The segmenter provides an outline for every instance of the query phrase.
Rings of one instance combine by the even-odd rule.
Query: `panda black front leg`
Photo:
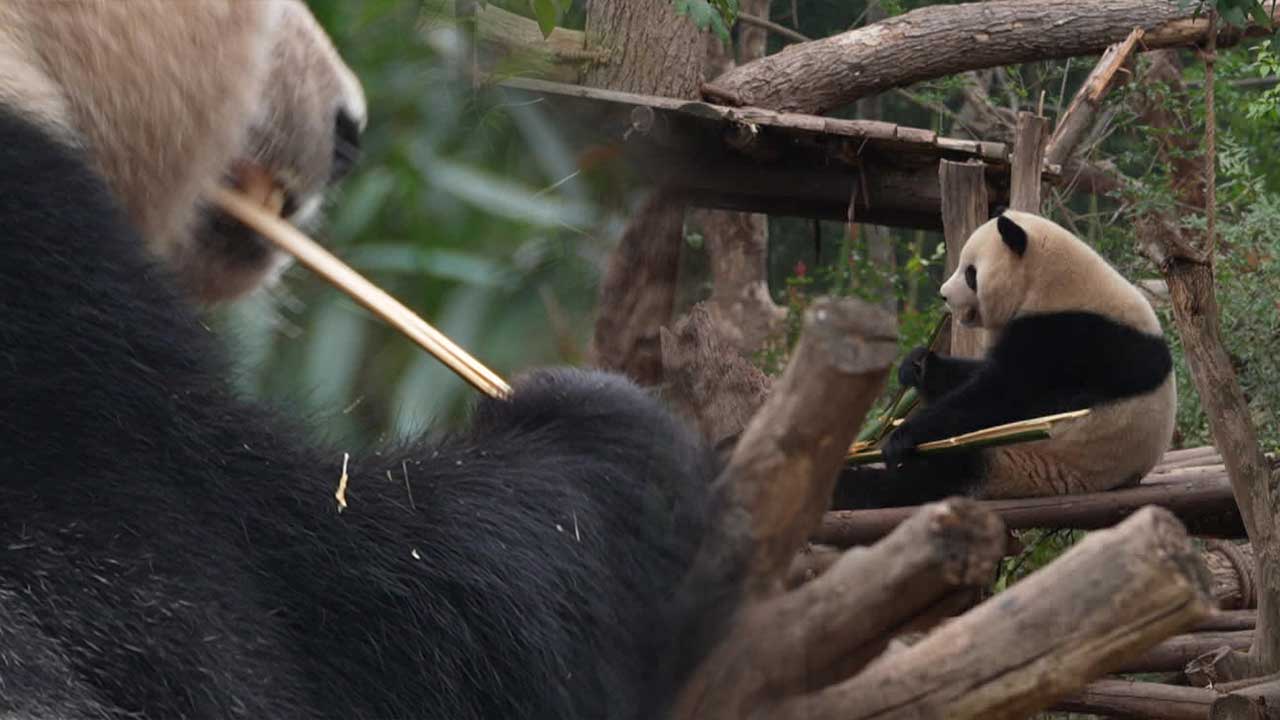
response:
[[[932,401],[954,390],[974,376],[983,365],[984,361],[944,356],[933,352],[926,347],[920,346],[910,351],[898,369],[898,379],[901,386],[917,388],[927,401]]]

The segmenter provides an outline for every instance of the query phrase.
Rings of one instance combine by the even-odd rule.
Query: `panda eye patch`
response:
[[[965,277],[966,283],[971,290],[976,291],[977,289],[977,272],[975,266],[970,265],[965,268]]]

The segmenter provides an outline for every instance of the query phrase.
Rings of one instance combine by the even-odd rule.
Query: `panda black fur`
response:
[[[0,32],[0,571],[0,718],[646,718],[660,716],[686,671],[698,661],[737,599],[731,580],[690,597],[675,592],[718,509],[707,488],[716,468],[708,448],[645,393],[617,376],[575,370],[539,371],[518,381],[510,400],[480,400],[467,430],[398,447],[338,448],[316,443],[300,422],[232,394],[220,348],[188,301],[194,287],[240,288],[244,283],[200,285],[178,255],[229,251],[242,237],[184,250],[174,228],[206,228],[183,204],[200,202],[186,178],[168,187],[151,176],[127,180],[113,174],[115,160],[134,152],[143,175],[181,159],[209,181],[246,154],[258,161],[253,126],[169,160],[147,142],[191,143],[192,137],[131,135],[132,115],[167,114],[172,133],[191,131],[189,111],[212,112],[224,123],[273,91],[266,78],[252,98],[233,87],[188,85],[182,68],[157,69],[144,62],[223,63],[218,71],[250,82],[258,66],[234,64],[289,56],[258,44],[305,42],[305,34],[272,35],[282,15],[306,10],[292,0],[237,2],[34,3],[0,0]],[[161,47],[155,57],[118,56],[184,25],[185,48]],[[52,73],[40,54],[87,53],[86,75]],[[346,512],[338,513],[333,495],[346,451],[351,452]],[[335,141],[263,126],[329,157]],[[68,111],[89,91],[81,82],[98,83],[100,115]],[[333,102],[317,95],[322,126],[333,133]],[[130,181],[170,194],[121,198]],[[173,214],[140,222],[140,201]],[[141,86],[148,92],[112,98],[110,84]],[[294,122],[287,113],[252,113],[253,121]],[[92,46],[35,45],[73,37]],[[336,88],[325,79],[296,94]],[[85,122],[121,124],[88,132]]]
[[[983,360],[944,357],[917,347],[898,370],[902,385],[919,388],[926,406],[891,433],[885,444],[886,469],[857,468],[846,471],[838,487],[834,505],[847,508],[916,504],[963,492],[988,498],[1026,497],[1106,490],[1136,482],[1154,466],[1170,443],[1175,418],[1176,398],[1171,356],[1154,311],[1138,291],[1084,242],[1045,218],[1011,210],[981,226],[965,244],[955,272],[941,290],[953,314],[962,324],[986,328],[994,341]],[[1086,408],[1092,413],[1038,442],[927,457],[913,453],[915,445],[1010,422]]]

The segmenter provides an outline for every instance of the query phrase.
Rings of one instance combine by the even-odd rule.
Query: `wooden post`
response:
[[[972,232],[988,219],[988,190],[985,177],[985,165],[981,162],[958,162],[941,160],[939,164],[939,177],[944,234],[946,245],[946,278],[956,270],[961,249]],[[980,329],[963,327],[957,322],[952,322],[950,354],[959,357],[980,357],[985,351],[986,332]]]
[[[1048,122],[1046,118],[1026,111],[1018,113],[1011,170],[1010,209],[1039,214],[1041,210],[1041,181],[1045,147],[1048,134]]]

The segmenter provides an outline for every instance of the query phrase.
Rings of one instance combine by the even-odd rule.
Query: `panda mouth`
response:
[[[241,162],[234,166],[227,183],[252,201],[260,205],[271,214],[284,218],[289,218],[297,212],[299,204],[295,195],[289,191],[286,184],[278,179],[264,167],[255,163]]]
[[[977,306],[970,306],[963,309],[959,318],[961,324],[965,326],[974,327],[980,326],[981,322],[981,317]]]

